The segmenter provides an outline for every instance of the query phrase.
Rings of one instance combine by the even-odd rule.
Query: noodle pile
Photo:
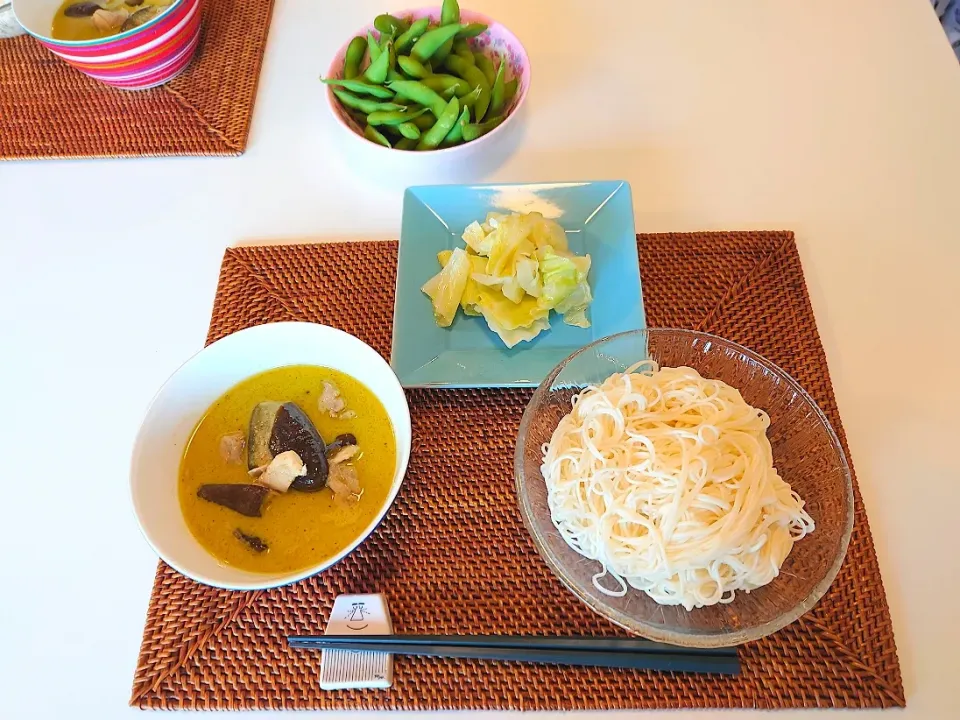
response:
[[[757,589],[776,577],[794,542],[814,530],[814,522],[803,508],[804,502],[776,472],[766,431],[770,423],[767,414],[747,404],[737,390],[720,381],[705,379],[689,367],[663,368],[647,361],[610,377],[599,386],[589,386],[573,399],[573,411],[562,419],[544,450],[543,472],[553,522],[570,548],[603,566],[592,582],[606,595],[625,596],[629,586],[643,591],[658,603],[694,608],[732,601],[736,591]],[[600,582],[608,575],[616,582],[613,590]]]

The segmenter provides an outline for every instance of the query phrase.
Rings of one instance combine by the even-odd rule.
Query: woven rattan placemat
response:
[[[195,59],[181,75],[162,87],[134,92],[108,87],[67,66],[28,35],[0,40],[0,159],[166,156],[177,155],[241,155],[245,149],[274,0],[203,0],[201,38]]]
[[[861,496],[855,488],[855,524],[846,562],[828,594],[812,612],[777,634],[741,647],[741,675],[727,677],[408,657],[396,658],[394,686],[389,690],[322,692],[319,688],[319,653],[290,651],[283,642],[286,634],[321,633],[336,594],[386,592],[397,633],[618,634],[622,632],[581,605],[540,561],[523,525],[514,497],[513,450],[521,415],[531,390],[416,390],[408,392],[413,422],[412,458],[404,485],[385,521],[360,548],[332,569],[291,586],[263,592],[230,592],[198,585],[160,563],[151,600],[130,703],[152,708],[261,709],[604,709],[700,707],[891,707],[905,703],[890,617]],[[751,232],[640,236],[637,243],[649,326],[697,328],[743,343],[780,364],[814,396],[846,443],[792,234]],[[230,249],[225,254],[208,337],[210,342],[247,326],[274,321],[307,320],[341,327],[389,357],[397,248],[394,242]]]

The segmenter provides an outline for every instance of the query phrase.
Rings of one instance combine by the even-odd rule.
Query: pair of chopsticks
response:
[[[704,673],[739,674],[739,664],[736,648],[685,648],[638,639],[580,636],[565,637],[483,635],[325,635],[321,636],[292,636],[287,638],[290,648],[364,651],[437,657],[544,663],[566,665]]]

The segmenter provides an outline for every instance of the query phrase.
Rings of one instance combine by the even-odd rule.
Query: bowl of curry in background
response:
[[[189,64],[198,46],[201,21],[200,0],[13,0],[13,11],[24,29],[57,56],[81,72],[108,85],[129,90],[145,89],[166,83],[181,73]]]
[[[347,333],[319,324],[288,322],[255,326],[220,339],[191,358],[164,384],[149,407],[133,448],[130,479],[133,507],[145,539],[168,565],[201,583],[236,590],[264,589],[298,581],[332,566],[360,545],[384,518],[400,489],[410,456],[411,430],[409,410],[401,384],[385,360],[372,348]]]

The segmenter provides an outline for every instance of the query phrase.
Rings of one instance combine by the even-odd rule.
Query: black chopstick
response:
[[[704,649],[675,647],[649,641],[617,638],[572,637],[462,636],[330,636],[288,637],[289,647],[305,649],[334,649],[441,657],[530,662],[613,668],[644,669],[685,672],[736,674],[740,671],[735,648]]]
[[[678,653],[713,656],[736,656],[736,649],[732,647],[714,648],[683,648],[639,638],[629,638],[594,636],[522,636],[500,635],[326,635],[322,636],[295,636],[287,639],[302,644],[320,642],[329,645],[340,643],[367,644],[400,643],[410,645],[432,645],[439,644],[457,647],[535,648],[539,649],[620,652],[644,652],[674,654]]]

